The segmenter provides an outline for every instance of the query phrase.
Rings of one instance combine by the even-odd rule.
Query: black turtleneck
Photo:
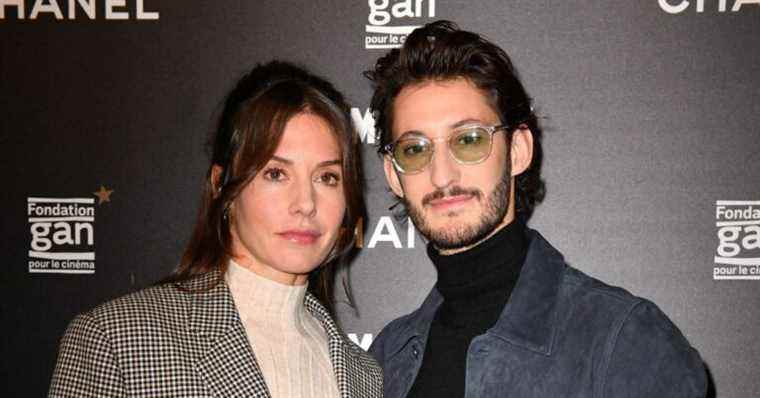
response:
[[[496,323],[516,283],[527,251],[528,243],[525,233],[525,225],[517,220],[503,228],[485,241],[466,251],[450,255],[441,255],[432,245],[428,245],[427,252],[438,272],[436,288],[444,298],[432,322],[420,370],[407,397],[463,397],[465,390],[466,358],[469,345],[473,338],[482,334]]]

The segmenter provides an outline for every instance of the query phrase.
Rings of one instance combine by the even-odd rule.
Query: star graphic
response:
[[[105,202],[110,202],[110,197],[114,190],[111,190],[107,189],[102,185],[101,184],[100,190],[92,193],[99,198],[99,202],[98,200],[98,205],[100,205]]]

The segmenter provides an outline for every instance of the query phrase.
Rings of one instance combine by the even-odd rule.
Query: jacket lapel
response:
[[[375,361],[354,344],[348,343],[328,312],[314,296],[307,293],[305,300],[305,306],[312,316],[322,324],[328,336],[329,353],[339,390],[342,398],[382,397],[382,371]]]
[[[499,337],[513,344],[543,355],[551,355],[554,336],[557,331],[557,307],[562,279],[567,266],[562,255],[555,249],[536,231],[528,229],[527,233],[530,241],[528,252],[518,280],[505,307],[495,325],[489,329],[488,333]],[[436,312],[443,301],[443,297],[434,287],[419,309],[412,313],[402,329],[388,342],[389,351],[396,355],[412,338],[419,337],[423,346],[426,344],[430,327]]]
[[[270,398],[262,373],[257,364],[235,306],[231,294],[223,281],[220,273],[215,271],[184,283],[181,287],[189,291],[191,304],[188,316],[188,327],[190,334],[197,339],[197,371],[215,396],[220,397],[231,397],[236,396]]]
[[[502,338],[514,344],[547,356],[551,355],[555,335],[557,331],[557,308],[563,275],[567,266],[561,254],[555,249],[537,232],[529,229],[528,233],[530,241],[528,252],[517,283],[499,319],[489,332]]]

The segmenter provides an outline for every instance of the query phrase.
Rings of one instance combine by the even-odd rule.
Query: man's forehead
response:
[[[397,138],[405,134],[418,133],[431,136],[440,134],[468,124],[499,124],[499,118],[488,98],[483,92],[468,80],[464,79],[453,79],[441,81],[428,81],[404,87],[393,103],[392,136]]]

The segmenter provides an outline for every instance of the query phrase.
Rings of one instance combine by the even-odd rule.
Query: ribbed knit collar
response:
[[[309,316],[304,305],[304,300],[308,284],[298,285],[285,285],[263,277],[231,260],[225,278],[243,323],[262,324],[282,330],[291,330],[302,331],[304,317]]]
[[[432,261],[438,273],[437,289],[445,299],[438,315],[440,320],[452,326],[465,326],[471,322],[492,324],[496,320],[507,300],[517,280],[527,252],[528,243],[523,222],[515,220],[478,245],[466,251],[450,255],[441,255],[430,243],[427,248],[428,255]]]

